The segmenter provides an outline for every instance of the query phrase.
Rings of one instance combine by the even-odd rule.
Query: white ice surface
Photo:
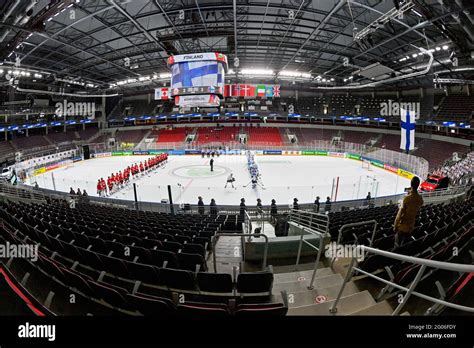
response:
[[[369,190],[373,196],[385,196],[403,192],[404,188],[409,186],[409,180],[379,168],[372,166],[370,171],[362,167],[361,161],[331,157],[307,156],[255,156],[262,176],[263,188],[252,189],[245,156],[228,156],[214,158],[214,173],[210,172],[209,159],[198,156],[171,156],[166,166],[136,180],[138,199],[142,201],[157,202],[168,198],[167,185],[171,185],[174,202],[197,204],[197,196],[202,196],[206,205],[213,197],[218,204],[239,204],[241,198],[245,198],[248,205],[254,205],[257,198],[261,198],[264,205],[270,204],[272,198],[276,199],[277,204],[290,203],[295,196],[302,203],[313,202],[316,196],[320,196],[321,203],[334,191],[338,177],[337,201],[365,198]],[[99,158],[75,163],[73,167],[59,169],[40,175],[35,178],[39,186],[69,192],[70,187],[86,189],[89,195],[96,195],[96,180],[102,176],[105,180],[111,172],[118,172],[130,164],[145,160],[148,156],[119,156],[117,157]],[[113,195],[114,198],[131,200],[135,197],[131,186]],[[234,173],[236,189],[224,188],[229,172]]]

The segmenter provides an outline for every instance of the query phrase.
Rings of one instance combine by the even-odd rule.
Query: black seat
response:
[[[266,271],[261,272],[245,273],[240,273],[237,278],[237,291],[240,293],[256,293],[271,292],[274,277],[272,272]]]
[[[163,250],[170,251],[176,253],[183,248],[182,244],[177,242],[171,241],[164,241],[163,240],[162,245]]]
[[[169,288],[187,290],[194,290],[196,286],[195,285],[195,274],[192,272],[184,270],[173,269],[165,268],[160,269],[160,273],[163,284],[169,287]]]
[[[238,305],[235,312],[235,316],[240,317],[252,317],[256,318],[265,317],[274,317],[285,316],[288,311],[288,307],[280,303],[275,304],[242,304]]]
[[[150,250],[150,260],[151,264],[160,267],[162,267],[164,262],[167,261],[167,263],[166,267],[173,268],[177,268],[178,266],[178,260],[175,253],[169,251],[161,250]]]
[[[192,271],[196,271],[196,269],[198,265],[200,266],[200,270],[205,271],[207,270],[206,262],[202,256],[198,254],[178,253],[177,255],[179,263],[179,268],[182,269]]]
[[[233,282],[231,274],[221,273],[215,273],[199,272],[197,275],[197,280],[199,288],[202,291],[208,292],[223,293],[231,293],[233,290]]]
[[[124,261],[124,260],[114,257],[105,256],[101,255],[100,258],[104,266],[103,270],[116,276],[127,278],[130,278],[130,273]]]
[[[205,252],[206,252],[204,248],[205,247],[200,244],[194,243],[185,243],[182,250],[185,253],[194,254],[198,254],[202,256],[203,257],[205,257]]]
[[[115,289],[106,285],[91,281],[90,284],[94,292],[94,297],[101,299],[113,306],[118,307],[124,309],[128,309],[132,308],[131,304],[126,300],[125,296]]]
[[[167,318],[175,314],[176,310],[174,305],[169,299],[157,297],[150,296],[146,296],[141,294],[127,294],[126,297],[129,303],[137,310],[142,314],[147,316],[151,316]]]
[[[186,304],[178,304],[176,307],[179,315],[190,317],[194,317],[198,318],[205,317],[224,317],[229,316],[229,312],[227,306],[228,305],[223,304],[203,303],[189,302],[184,303]]]
[[[145,283],[152,284],[160,284],[159,279],[160,279],[159,275],[160,271],[158,267],[139,263],[128,262],[127,265],[131,275],[131,279],[135,280],[139,280]]]

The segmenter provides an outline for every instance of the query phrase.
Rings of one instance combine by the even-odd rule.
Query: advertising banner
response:
[[[185,150],[172,150],[168,151],[168,154],[171,155],[185,155]]]
[[[370,163],[375,166],[380,168],[384,168],[384,164],[381,162],[377,160],[370,160]]]
[[[58,163],[50,165],[49,165],[45,167],[45,171],[50,171],[58,168],[64,164],[62,163]]]
[[[44,167],[40,167],[42,168],[39,168],[35,170],[34,171],[34,175],[37,175],[42,174],[46,172],[46,168]]]
[[[131,151],[113,151],[112,154],[112,156],[129,156],[133,155],[133,152]]]
[[[200,150],[196,150],[188,149],[190,150],[185,150],[185,154],[188,155],[201,155],[201,151]]]
[[[412,179],[415,175],[409,172],[399,168],[398,171],[398,175],[399,175],[408,179]]]
[[[170,56],[167,61],[168,64],[171,65],[182,62],[203,61],[220,61],[227,64],[227,56],[221,53],[215,52],[206,52],[208,53],[188,54]]]
[[[327,152],[327,156],[333,157],[344,158],[345,158],[345,153],[337,152]]]
[[[346,157],[350,159],[359,160],[361,160],[361,156],[356,154],[352,154],[348,153]]]
[[[172,151],[174,151],[170,149],[168,150],[149,150],[149,154],[152,155],[156,155],[169,152]]]
[[[139,151],[133,151],[133,155],[149,155],[149,151],[143,150]]]
[[[389,171],[394,173],[398,173],[398,168],[395,167],[388,164],[384,164],[384,169],[388,170]]]
[[[280,150],[264,150],[263,153],[265,155],[281,155],[282,153],[282,151]]]
[[[206,107],[212,107],[220,105],[220,99],[217,95],[213,94],[204,94],[200,95],[195,95],[175,96],[175,104],[184,107],[193,107],[197,106]]]
[[[112,153],[110,152],[104,152],[102,153],[97,153],[93,156],[96,158],[100,158],[113,156],[112,155]]]
[[[301,155],[302,151],[283,151],[282,153],[283,155],[287,155],[292,156]]]

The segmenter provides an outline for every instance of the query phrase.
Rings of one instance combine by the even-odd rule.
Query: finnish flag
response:
[[[415,112],[409,109],[405,109],[401,108],[401,141],[400,148],[407,152],[415,148]]]

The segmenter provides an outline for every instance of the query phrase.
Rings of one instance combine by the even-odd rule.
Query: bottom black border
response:
[[[473,347],[474,339],[474,316],[458,317],[415,317],[411,316],[393,317],[296,317],[249,319],[236,319],[214,320],[204,318],[157,320],[151,318],[85,317],[65,317],[49,318],[27,317],[0,317],[0,346],[4,348],[10,345],[41,344],[41,346],[51,344],[129,344],[134,346],[146,344],[234,344],[245,345],[250,343],[257,344],[283,344],[287,345],[310,344],[387,344],[434,345],[466,346]],[[27,323],[37,325],[55,325],[56,336],[53,343],[44,338],[18,338],[19,326]],[[431,337],[417,338],[408,338],[406,334],[456,334],[455,338],[435,338]],[[449,326],[455,324],[455,328]]]

